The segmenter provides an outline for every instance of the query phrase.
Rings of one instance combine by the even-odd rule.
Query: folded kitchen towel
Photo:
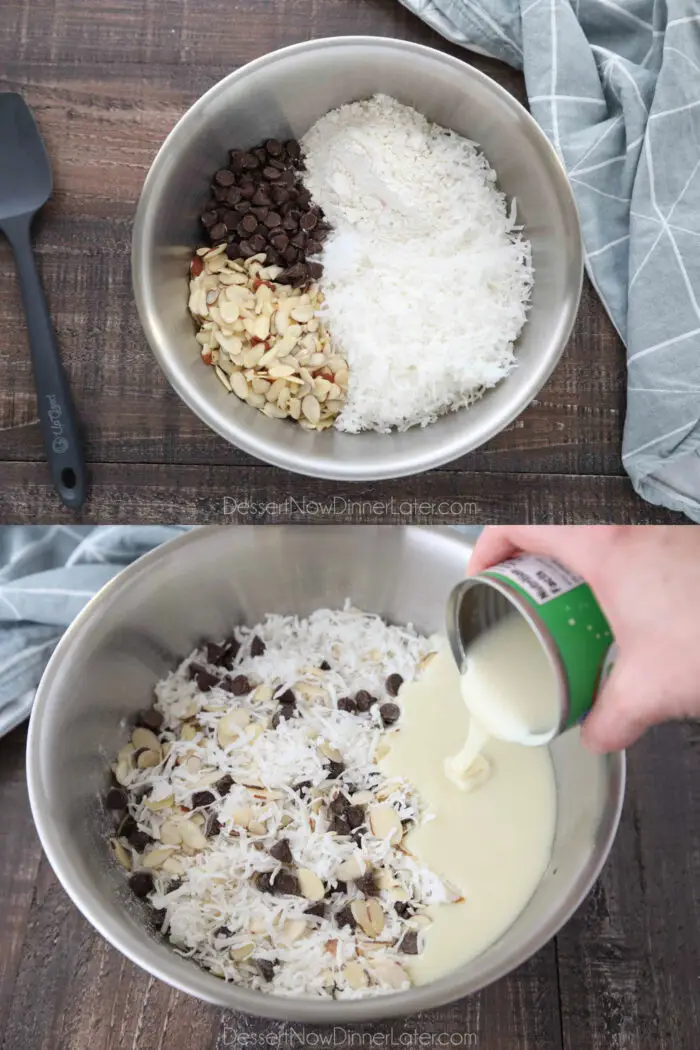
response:
[[[700,6],[697,0],[400,0],[448,39],[523,69],[531,111],[555,147],[568,172],[580,213],[588,272],[627,348],[628,397],[622,460],[638,493],[649,501],[682,512],[700,522]]]
[[[63,632],[92,596],[130,562],[182,531],[182,527],[137,526],[81,527],[7,526],[0,528],[0,735],[19,723],[29,712],[37,685],[48,660]]]

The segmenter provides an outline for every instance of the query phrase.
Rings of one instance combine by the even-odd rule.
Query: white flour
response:
[[[496,174],[472,143],[425,120],[419,113],[384,95],[333,110],[316,123],[302,141],[307,165],[306,185],[335,228],[322,253],[328,325],[351,368],[347,402],[335,426],[346,431],[403,429],[428,423],[444,412],[466,406],[507,375],[516,364],[512,346],[524,325],[532,283],[530,247],[515,225],[515,208],[508,209],[505,196],[496,189]]]

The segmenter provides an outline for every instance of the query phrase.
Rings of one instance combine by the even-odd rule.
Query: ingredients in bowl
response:
[[[266,258],[261,254],[242,261],[227,258],[224,244],[212,249],[200,248],[191,266],[189,309],[200,325],[197,335],[203,362],[212,366],[224,387],[272,419],[292,418],[308,429],[324,429],[330,426],[344,404],[348,380],[347,361],[331,349],[328,333],[317,312],[323,298],[316,284],[303,291],[279,283],[282,273],[278,266],[262,266]]]
[[[387,96],[379,96],[344,106],[323,116],[299,143],[272,140],[250,151],[232,150],[230,167],[215,173],[211,199],[201,218],[210,240],[234,261],[257,256],[268,266],[282,266],[276,281],[307,291],[318,281],[323,300],[318,316],[330,340],[330,353],[343,361],[349,376],[346,396],[324,422],[346,432],[403,430],[426,425],[447,412],[469,406],[516,367],[514,345],[525,323],[533,279],[530,246],[516,222],[516,209],[496,187],[496,174],[476,145]]]
[[[342,611],[319,610],[306,619],[271,615],[252,629],[238,627],[226,641],[206,643],[156,686],[155,708],[142,714],[114,766],[115,784],[106,795],[106,805],[117,813],[118,825],[112,844],[117,861],[128,871],[131,891],[150,905],[152,921],[178,951],[227,980],[277,994],[353,998],[409,987],[411,966],[431,934],[427,908],[458,895],[416,858],[406,845],[406,832],[426,817],[420,800],[406,780],[385,777],[378,764],[394,731],[399,686],[420,674],[432,644],[409,628],[393,626],[348,606]]]

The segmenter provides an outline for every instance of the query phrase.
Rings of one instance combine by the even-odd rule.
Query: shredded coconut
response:
[[[312,127],[302,142],[306,165],[305,184],[335,229],[322,251],[327,322],[335,344],[349,361],[350,375],[347,402],[334,425],[344,431],[405,429],[427,424],[445,412],[468,406],[515,368],[514,344],[525,322],[533,278],[529,243],[516,225],[516,210],[496,187],[496,174],[473,142],[427,121],[420,113],[386,96],[379,95],[329,112]]]
[[[156,686],[156,709],[163,717],[157,738],[162,760],[150,768],[135,768],[129,744],[113,769],[130,798],[127,819],[154,842],[140,854],[118,830],[132,871],[150,870],[154,884],[147,900],[161,915],[162,930],[179,953],[192,958],[222,978],[276,994],[352,998],[391,991],[410,984],[400,945],[418,911],[452,899],[450,888],[389,836],[379,838],[372,828],[373,806],[390,807],[402,823],[430,819],[408,783],[387,780],[377,765],[386,731],[380,710],[390,675],[413,681],[434,644],[410,628],[390,625],[347,604],[343,611],[318,610],[306,619],[272,615],[253,628],[238,627],[227,642],[197,650]],[[262,892],[258,878],[269,878],[272,886],[285,870],[298,876],[302,868],[319,878],[325,893],[324,915],[308,914],[311,901],[293,893]],[[370,897],[380,904],[384,927],[376,938],[338,920],[345,908]],[[342,796],[365,807],[364,819],[353,835],[333,830],[333,802]],[[377,878],[377,890],[366,896],[354,880],[338,878],[342,864],[352,861]],[[338,702],[364,691],[379,699],[364,713],[344,709]],[[285,838],[294,860],[284,865],[269,852]],[[289,689],[294,693],[294,714],[280,719],[279,712]],[[186,825],[193,837],[167,848]],[[210,792],[211,802],[197,805],[197,792]],[[231,734],[230,715],[239,722]]]

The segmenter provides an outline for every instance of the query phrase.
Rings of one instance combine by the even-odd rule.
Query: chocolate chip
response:
[[[296,710],[296,705],[286,704],[280,704],[272,716],[271,725],[273,729],[277,728],[282,720],[290,720],[295,716]]]
[[[219,203],[226,203],[228,191],[225,187],[214,187],[213,192],[214,202],[218,204]]]
[[[306,780],[293,785],[293,790],[298,794],[302,795],[312,787],[312,781]]]
[[[129,813],[125,814],[118,827],[117,832],[118,836],[130,839],[131,835],[137,831],[137,824],[133,817]]]
[[[357,710],[362,713],[368,712],[373,704],[376,702],[376,697],[372,696],[367,690],[360,690],[354,697]]]
[[[392,725],[398,721],[401,713],[397,704],[393,703],[385,703],[380,706],[379,711],[384,725],[387,726]]]
[[[263,174],[264,178],[270,181],[276,181],[280,178],[281,172],[278,168],[268,165],[263,170]]]
[[[260,165],[264,165],[267,161],[267,153],[264,147],[258,147],[251,150],[251,153],[256,157],[260,164]]]
[[[275,859],[286,864],[290,864],[293,862],[293,858],[288,839],[286,838],[282,838],[270,848],[269,853]]]
[[[105,797],[105,804],[108,809],[113,810],[121,810],[126,809],[128,802],[128,797],[126,792],[122,788],[112,787],[108,791]]]
[[[234,636],[226,640],[226,650],[221,660],[221,664],[228,670],[232,670],[237,655],[240,649],[240,645]]]
[[[282,265],[282,258],[276,250],[272,248],[268,248],[267,254],[266,258],[267,258],[268,265],[275,265],[279,266]]]
[[[203,226],[208,229],[217,223],[218,216],[218,212],[213,210],[203,212],[200,217],[200,220]]]
[[[356,711],[356,704],[353,698],[345,696],[338,699],[337,704],[338,710],[340,710],[352,713]]]
[[[255,235],[251,237],[249,243],[257,255],[265,251],[267,243],[266,238],[257,232]]]
[[[286,170],[280,174],[280,182],[289,190],[293,189],[296,181],[296,177],[293,171],[289,170]]]
[[[297,701],[294,693],[291,689],[287,689],[277,698],[278,702],[282,704],[288,704],[295,705]]]
[[[337,779],[344,771],[346,767],[343,762],[330,760],[326,769],[326,779]]]
[[[308,238],[306,234],[300,232],[294,235],[291,240],[291,244],[302,251],[306,248]]]
[[[298,231],[298,221],[296,217],[291,214],[287,214],[284,218],[282,224],[284,229],[290,233]]]
[[[365,815],[363,807],[359,805],[350,805],[345,812],[345,816],[351,828],[355,829],[360,826],[365,822]]]
[[[219,795],[223,797],[229,793],[234,782],[232,777],[228,774],[226,774],[217,781],[214,785]]]
[[[147,846],[153,841],[147,833],[137,828],[128,837],[128,841],[137,852],[142,853]]]
[[[229,157],[230,155],[230,165],[234,172],[237,171],[239,172],[243,170],[244,164],[245,151],[238,149],[230,150]]]
[[[244,170],[257,170],[260,166],[260,162],[256,156],[252,153],[247,152],[243,156],[243,166]]]
[[[235,175],[231,170],[224,168],[216,172],[214,176],[214,181],[221,187],[229,187],[235,182]]]
[[[299,882],[295,876],[288,872],[282,872],[279,873],[273,884],[275,893],[282,895],[300,895]]]
[[[334,814],[344,814],[351,804],[344,794],[340,793],[331,800],[328,807],[330,812]]]
[[[294,161],[300,158],[301,154],[301,149],[297,139],[291,139],[284,143],[284,147],[290,159]]]
[[[270,242],[276,250],[282,253],[287,247],[289,243],[289,239],[285,233],[283,232],[277,234],[273,234],[270,238]]]
[[[250,681],[246,675],[238,675],[233,678],[228,678],[224,679],[226,690],[237,696],[242,696],[248,694],[252,688]]]
[[[282,221],[281,216],[276,212],[270,211],[263,220],[265,225],[270,229],[273,229],[279,226]]]
[[[334,815],[329,824],[330,831],[336,834],[345,836],[349,835],[352,829],[351,829],[346,817],[343,813]]]
[[[252,210],[252,206],[250,202],[251,201],[243,200],[236,204],[233,210],[240,216],[247,214]]]
[[[207,817],[204,829],[204,834],[207,839],[214,838],[221,832],[222,826],[216,815],[210,813]]]
[[[264,188],[261,186],[256,190],[252,199],[252,204],[258,207],[268,207],[272,204],[271,198]]]
[[[419,954],[418,939],[418,932],[414,931],[406,931],[398,946],[399,951],[405,954],[415,955]]]
[[[323,671],[329,671],[331,670],[331,666],[329,662],[325,660],[323,660],[319,666],[319,669]]]
[[[239,191],[242,198],[246,200],[250,200],[254,195],[255,191],[255,187],[252,182],[243,184],[239,187]]]
[[[270,193],[271,197],[275,204],[280,205],[285,204],[290,198],[289,189],[284,185],[280,185],[278,181],[278,184],[271,186]]]
[[[241,200],[241,194],[238,188],[233,186],[227,190],[226,197],[226,203],[232,207],[236,206]]]
[[[287,273],[292,280],[293,281],[303,280],[306,276],[307,272],[303,264],[297,263],[287,269]]]
[[[273,980],[275,968],[274,963],[265,959],[256,959],[254,962],[262,978],[268,983]]]
[[[205,645],[207,662],[216,666],[219,664],[226,650],[226,645],[209,642]]]
[[[249,241],[245,240],[240,242],[240,248],[241,256],[245,259],[249,258],[256,254],[255,251],[250,244]]]
[[[222,925],[214,930],[214,937],[219,938],[229,938],[233,936],[233,932],[230,928],[225,925]]]
[[[346,905],[336,913],[335,917],[337,925],[341,928],[347,926],[352,929],[356,927],[356,922],[351,910],[350,905]]]
[[[144,898],[153,890],[154,884],[153,876],[150,871],[139,871],[132,874],[128,880],[130,888],[135,895],[140,898]]]
[[[169,878],[164,890],[164,893],[168,894],[173,892],[180,888],[183,884],[183,880],[180,878]]]
[[[302,216],[300,220],[300,225],[301,229],[307,232],[314,230],[317,225],[319,220],[317,215],[313,211],[309,211]]]
[[[323,267],[321,263],[315,262],[308,262],[307,266],[310,277],[314,280],[318,280],[322,276],[323,272]]]
[[[307,255],[309,256],[316,255],[320,253],[322,249],[322,244],[318,241],[310,237],[307,242],[306,247]]]
[[[284,150],[282,143],[275,139],[269,139],[264,143],[264,147],[270,157],[280,157]]]
[[[150,920],[153,926],[157,930],[161,930],[164,925],[167,918],[167,909],[152,909],[150,915]]]
[[[403,677],[397,673],[393,673],[387,677],[385,685],[388,693],[391,697],[396,697],[404,681]]]
[[[211,791],[205,790],[199,790],[201,791],[194,792],[191,800],[192,808],[196,808],[209,806],[216,801],[215,795]]]
[[[268,872],[258,872],[253,878],[253,882],[255,886],[260,892],[267,893],[275,893],[275,886],[272,880],[272,873]]]
[[[221,220],[226,226],[229,233],[236,229],[240,216],[236,211],[229,209],[223,213]]]
[[[372,871],[369,871],[358,878],[354,880],[356,887],[366,896],[377,896],[379,892],[379,888],[377,884],[375,876]]]
[[[199,690],[203,692],[208,692],[215,686],[219,684],[220,680],[217,676],[204,669],[200,669],[195,676],[195,681]]]
[[[310,915],[315,917],[324,918],[326,914],[326,903],[322,900],[313,904],[306,908],[304,914]]]
[[[218,221],[210,230],[210,236],[213,241],[221,241],[226,238],[228,231],[224,223]]]
[[[308,209],[311,203],[311,194],[305,187],[301,187],[299,191],[297,199],[299,206],[305,209]]]
[[[297,262],[299,255],[298,251],[291,243],[284,251],[282,254],[285,262],[291,265]]]
[[[266,650],[265,644],[259,636],[255,635],[252,640],[250,649],[251,657],[257,657],[263,655]]]
[[[400,917],[404,918],[408,918],[413,913],[411,907],[409,903],[404,901],[397,901],[394,906],[395,911]]]
[[[243,217],[237,227],[237,231],[244,240],[248,235],[254,232],[257,226],[257,221],[254,215],[250,214],[243,215]]]

